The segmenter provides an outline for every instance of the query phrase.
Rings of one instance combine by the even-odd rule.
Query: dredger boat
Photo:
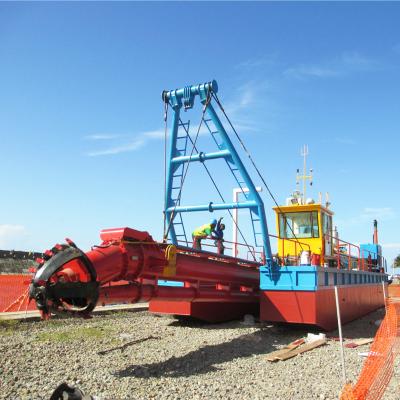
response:
[[[229,119],[217,95],[218,89],[216,81],[162,92],[165,109],[165,121],[170,123],[166,164],[166,175],[164,237],[161,242],[154,240],[149,233],[125,227],[106,229],[100,232],[101,243],[87,252],[82,251],[69,239],[45,252],[30,286],[30,295],[45,319],[53,313],[71,313],[88,317],[97,304],[147,301],[151,312],[190,316],[211,322],[241,318],[246,314],[260,314],[260,320],[317,325],[325,329],[332,329],[336,323],[334,285],[339,289],[342,318],[344,322],[357,318],[383,305],[384,299],[383,292],[387,278],[376,229],[373,243],[357,246],[339,239],[332,231],[332,210],[325,204],[303,201],[300,195],[292,196],[285,205],[275,207],[278,231],[278,253],[272,254],[263,201],[219,116],[225,116],[231,133],[235,135],[251,163],[255,164]],[[185,213],[211,213],[224,211],[232,216],[232,210],[249,209],[255,244],[251,245],[244,239],[245,256],[236,251],[238,244],[225,241],[226,246],[231,245],[235,250],[232,256],[217,253],[212,246],[209,251],[193,249],[187,235],[183,218]],[[182,189],[190,164],[202,164],[217,189],[219,200],[212,199],[202,204],[182,204]],[[214,160],[223,160],[243,199],[231,202],[225,200],[206,164]],[[202,105],[201,120],[194,138],[189,133],[189,122],[183,122],[182,110],[188,111],[193,108],[197,97]],[[210,134],[215,148],[210,151],[201,149],[198,139],[202,127]],[[264,179],[256,168],[258,176],[269,190]],[[239,228],[234,221],[234,229]]]

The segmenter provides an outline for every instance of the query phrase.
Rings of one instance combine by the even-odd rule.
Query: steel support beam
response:
[[[229,158],[231,153],[227,150],[222,150],[222,151],[207,153],[199,152],[201,153],[190,155],[192,156],[181,156],[172,158],[171,161],[172,164],[179,164],[187,162],[191,162],[198,161],[203,162],[207,160],[223,158]]]
[[[240,209],[247,208],[252,208],[257,207],[257,203],[254,201],[245,201],[247,202],[223,203],[215,203],[215,204],[211,202],[208,204],[189,206],[182,206],[172,207],[167,210],[167,212],[172,212],[177,213],[188,212],[207,211],[212,212],[218,210]]]

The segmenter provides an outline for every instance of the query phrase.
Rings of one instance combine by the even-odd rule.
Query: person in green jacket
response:
[[[212,232],[214,231],[217,224],[217,220],[213,219],[209,224],[205,224],[200,227],[197,228],[192,232],[193,244],[192,246],[194,249],[201,250],[201,240],[208,237],[212,238]]]
[[[212,234],[213,239],[215,239],[215,244],[217,248],[217,253],[223,256],[225,247],[223,243],[224,241],[224,234],[225,226],[222,222],[223,217],[221,217],[218,221],[214,230]]]

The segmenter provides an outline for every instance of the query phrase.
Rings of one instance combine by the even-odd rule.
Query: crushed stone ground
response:
[[[76,385],[85,392],[103,400],[144,399],[229,399],[322,400],[337,399],[342,388],[342,378],[339,343],[330,339],[326,345],[283,362],[270,363],[266,359],[266,354],[316,330],[302,326],[288,326],[259,323],[249,326],[240,321],[217,324],[210,324],[141,312],[129,312],[125,311],[93,316],[91,320],[73,319],[55,319],[48,322],[41,321],[15,322],[0,325],[0,399],[48,399],[56,387],[63,382]],[[379,310],[343,327],[343,333],[346,338],[373,338],[378,327],[373,322],[383,317],[384,310]],[[355,381],[365,360],[358,353],[368,351],[369,344],[353,349],[345,349],[346,367],[348,378]],[[400,377],[398,363],[384,400],[400,400]],[[337,332],[330,332],[327,336],[337,336]]]

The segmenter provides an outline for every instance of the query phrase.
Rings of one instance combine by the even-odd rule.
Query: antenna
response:
[[[329,198],[329,192],[326,192],[326,196],[325,194],[326,200],[326,205],[325,203],[326,208],[329,208],[330,204],[331,204]]]
[[[313,169],[310,169],[310,175],[307,175],[306,160],[307,157],[309,153],[308,149],[308,145],[303,145],[303,146],[300,153],[303,158],[303,174],[299,176],[299,169],[297,169],[296,184],[298,185],[300,180],[304,181],[303,182],[303,204],[305,204],[306,200],[306,180],[309,179],[310,181],[310,187],[312,184],[312,177]]]

